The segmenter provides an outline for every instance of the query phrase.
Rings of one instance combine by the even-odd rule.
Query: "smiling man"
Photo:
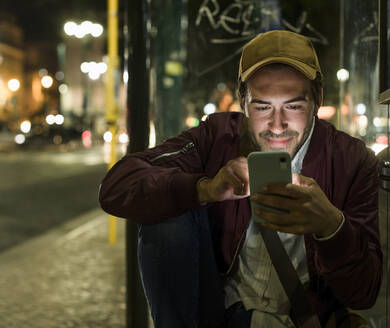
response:
[[[288,66],[283,65],[271,64],[256,72],[248,81],[248,90],[242,101],[250,123],[249,127],[254,135],[259,146],[264,151],[275,151],[279,150],[286,151],[293,157],[308,136],[314,120],[314,115],[319,105],[311,94],[311,82],[303,74]]]
[[[322,74],[315,51],[310,41],[301,35],[286,31],[272,31],[257,36],[243,48],[239,69],[239,98],[243,113],[222,113],[211,115],[205,122],[154,148],[126,156],[111,169],[102,182],[99,197],[102,208],[109,213],[140,223],[139,238],[139,261],[143,285],[156,328],[211,327],[295,327],[296,321],[291,315],[291,306],[272,264],[259,229],[276,230],[304,286],[313,308],[325,327],[334,312],[347,308],[359,309],[370,308],[375,302],[382,278],[382,253],[380,248],[378,228],[378,188],[376,158],[363,142],[335,129],[331,124],[318,119],[317,112],[322,100]],[[269,185],[263,193],[249,195],[249,183],[247,155],[254,150],[288,152],[292,158],[293,183],[284,185]],[[258,214],[266,221],[262,226],[251,220],[250,197],[253,202],[287,210],[279,215],[262,209]]]

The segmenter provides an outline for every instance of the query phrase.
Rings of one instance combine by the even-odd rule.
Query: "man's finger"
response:
[[[251,200],[256,203],[267,206],[285,210],[289,211],[298,209],[301,205],[301,203],[297,199],[278,195],[272,194],[268,194],[256,193],[252,195],[251,196]]]
[[[234,178],[235,183],[234,186],[235,194],[240,195],[249,195],[249,176],[247,160],[245,157],[240,157],[236,159],[229,162],[226,169]],[[239,184],[237,184],[237,181],[239,181]]]
[[[234,161],[235,162],[231,165],[231,169],[234,174],[239,177],[244,184],[250,183],[249,182],[249,173],[247,159],[243,157],[241,157]]]
[[[257,208],[256,211],[257,216],[266,221],[266,223],[279,226],[289,226],[297,224],[295,223],[297,222],[292,222],[291,218],[290,213],[276,213],[266,209],[261,208]]]
[[[307,195],[307,190],[303,187],[295,185],[291,183],[287,184],[270,184],[263,186],[263,188],[261,192],[265,194],[271,194],[283,196],[288,198],[297,199],[308,196]]]
[[[245,184],[240,178],[240,177],[235,174],[234,173],[233,171],[229,170],[227,170],[224,175],[224,179],[225,183],[226,183],[233,187],[235,195],[244,195],[245,193]]]

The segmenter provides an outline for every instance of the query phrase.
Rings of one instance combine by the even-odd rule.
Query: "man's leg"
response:
[[[208,222],[207,211],[203,209],[195,211],[190,211],[180,216],[164,220],[160,223],[151,225],[141,225],[139,231],[138,252],[140,271],[145,293],[151,310],[155,328],[219,327],[223,323],[224,306],[223,286],[216,268]]]

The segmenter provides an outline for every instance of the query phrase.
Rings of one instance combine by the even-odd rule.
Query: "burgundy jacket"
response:
[[[316,118],[316,124],[308,150],[303,162],[301,174],[312,178],[317,182],[334,206],[341,210],[345,217],[345,223],[339,232],[328,241],[317,241],[310,235],[305,235],[305,241],[310,281],[307,291],[308,295],[322,322],[326,321],[330,313],[341,306],[357,309],[364,309],[373,306],[379,291],[382,275],[382,255],[379,238],[378,223],[378,163],[373,152],[367,148],[363,142],[335,129],[331,124]],[[210,115],[206,122],[202,122],[199,127],[193,128],[155,148],[125,156],[108,172],[101,185],[99,196],[100,204],[105,211],[116,216],[130,219],[143,224],[155,223],[170,217],[182,214],[186,211],[202,207],[197,198],[196,183],[202,177],[214,177],[220,168],[230,160],[239,156],[242,149],[244,115],[240,113],[221,113]],[[239,251],[242,245],[251,214],[249,200],[245,198],[240,200],[220,202],[207,205],[218,266],[220,271],[228,274],[235,270]]]

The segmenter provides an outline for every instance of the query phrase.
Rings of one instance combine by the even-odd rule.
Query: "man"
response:
[[[378,236],[377,163],[375,156],[362,142],[339,131],[316,116],[322,101],[322,75],[316,54],[309,40],[302,36],[289,31],[272,31],[257,36],[243,48],[239,70],[239,100],[244,113],[221,113],[209,116],[208,120],[155,148],[126,156],[113,167],[102,182],[99,199],[103,209],[111,214],[140,222],[139,243],[139,261],[144,289],[150,306],[155,327],[294,327],[294,318],[290,317],[291,306],[276,274],[259,231],[262,227],[277,231],[307,292],[310,302],[324,325],[335,311],[344,307],[359,309],[371,307],[375,302],[381,282],[382,255]],[[287,214],[277,214],[263,210],[257,214],[267,222],[261,227],[251,219],[247,155],[254,150],[288,152],[292,158],[293,184],[270,186],[260,194],[251,194],[250,199],[255,202],[287,210]]]

